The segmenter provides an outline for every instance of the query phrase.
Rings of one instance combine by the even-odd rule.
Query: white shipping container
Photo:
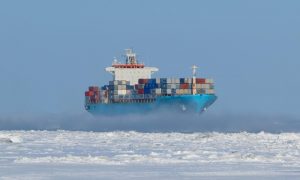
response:
[[[191,90],[189,89],[184,89],[184,93],[182,94],[191,94]]]
[[[175,83],[175,79],[173,78],[171,78],[171,82],[172,84]]]
[[[167,89],[167,94],[171,94],[172,92],[172,90],[171,89]]]
[[[185,78],[184,81],[184,83],[188,83],[191,84],[192,82],[192,78]]]
[[[188,83],[188,78],[184,78],[184,83]]]
[[[132,90],[126,90],[126,94],[128,95],[132,94]]]
[[[126,90],[116,90],[118,91],[118,95],[126,95]]]
[[[210,88],[210,84],[203,84],[203,88],[205,89],[209,89]]]
[[[180,83],[180,79],[178,78],[172,78],[171,82],[174,84],[178,83],[179,84]]]
[[[167,78],[167,84],[168,84],[172,83],[171,78]]]
[[[171,84],[171,89],[176,89],[176,84]]]
[[[207,84],[211,83],[210,84],[214,83],[213,79],[205,79],[205,83],[209,83]]]
[[[161,94],[161,88],[156,88],[155,90],[155,94]]]
[[[196,88],[199,89],[210,89],[211,87],[211,85],[209,84],[196,84]]]
[[[180,89],[179,93],[180,91],[180,94],[184,94],[184,89]]]
[[[156,84],[160,84],[160,78],[156,78]]]

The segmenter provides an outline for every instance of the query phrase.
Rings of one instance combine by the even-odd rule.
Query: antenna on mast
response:
[[[132,49],[125,49],[126,53],[126,64],[137,64],[138,63],[136,59],[136,55],[133,51]]]

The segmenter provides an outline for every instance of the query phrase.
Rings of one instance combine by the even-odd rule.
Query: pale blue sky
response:
[[[213,77],[216,82],[216,88],[219,99],[210,109],[209,113],[236,113],[285,114],[300,117],[300,78],[300,1],[277,1],[273,0],[243,1],[138,1],[76,1],[72,0],[66,1],[31,1],[0,1],[0,114],[25,113],[72,113],[83,112],[83,97],[85,89],[92,84],[101,85],[107,83],[110,79],[110,75],[103,70],[110,65],[114,56],[120,58],[125,48],[133,47],[140,59],[148,65],[159,67],[160,71],[155,75],[159,77],[183,77],[191,75],[190,65],[197,64],[200,68],[199,74],[206,77]]]

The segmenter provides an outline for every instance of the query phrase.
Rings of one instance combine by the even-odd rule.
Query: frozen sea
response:
[[[219,133],[215,132],[201,133],[176,133],[172,132],[158,133],[146,133],[131,131],[98,132],[76,131],[0,131],[0,179],[126,179],[255,179],[300,179],[300,133],[268,133],[264,132],[254,133],[241,132],[237,133]]]

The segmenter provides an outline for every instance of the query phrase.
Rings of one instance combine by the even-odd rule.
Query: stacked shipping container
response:
[[[108,91],[109,99],[114,100],[122,99],[125,98],[129,98],[132,93],[133,93],[134,87],[135,86],[131,86],[129,81],[123,80],[117,80],[115,81],[110,81],[108,87],[106,87]]]
[[[100,91],[99,87],[95,86],[90,86],[88,91],[85,92],[85,97],[87,102],[94,103],[99,103],[100,101]]]
[[[181,95],[204,94],[214,94],[214,88],[212,79],[198,78],[157,78],[153,79],[139,79],[137,84],[135,86],[131,86],[129,81],[123,80],[110,81],[108,85],[103,86],[101,89],[101,94],[98,87],[94,86],[89,87],[89,91],[86,92],[86,100],[91,103],[106,102],[103,100],[107,99],[107,102],[145,102],[142,100],[154,100],[158,96],[174,96]]]
[[[193,78],[157,78],[155,79],[139,79],[139,84],[135,85],[138,89],[138,94],[153,94],[157,96],[164,96],[179,95],[200,94],[214,94],[213,79],[196,78],[193,83]],[[193,94],[193,88],[195,92]]]

